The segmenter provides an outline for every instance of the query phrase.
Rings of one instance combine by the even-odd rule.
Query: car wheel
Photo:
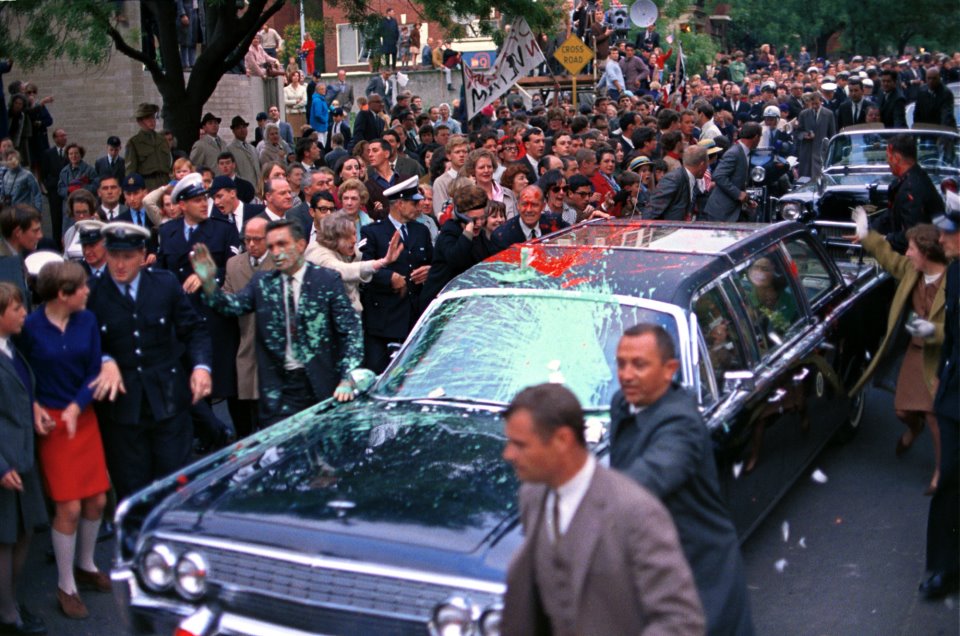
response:
[[[845,443],[851,440],[857,433],[860,429],[864,417],[866,400],[869,383],[869,381],[859,392],[850,399],[847,416],[844,422],[837,431],[835,435],[835,441],[841,443]],[[863,363],[852,366],[857,372],[848,376],[851,380],[851,384],[859,379],[866,369],[867,363],[864,361]]]

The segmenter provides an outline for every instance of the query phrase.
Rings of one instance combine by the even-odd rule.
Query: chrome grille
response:
[[[850,242],[846,237],[855,234],[857,228],[853,222],[819,221],[814,222],[816,233],[832,258],[838,261],[848,261],[855,262],[861,258],[862,246]]]

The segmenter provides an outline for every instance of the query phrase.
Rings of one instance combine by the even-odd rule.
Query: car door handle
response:
[[[767,399],[767,403],[777,403],[783,400],[786,396],[788,392],[782,388],[777,388]]]
[[[792,378],[794,383],[799,383],[805,380],[808,376],[810,372],[808,368],[803,367],[800,371],[793,375]]]

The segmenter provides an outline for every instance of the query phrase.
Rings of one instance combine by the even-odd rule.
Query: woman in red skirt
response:
[[[69,618],[83,618],[89,614],[77,591],[77,584],[103,592],[110,592],[109,577],[97,569],[93,557],[109,482],[98,424],[91,404],[93,396],[89,385],[99,373],[101,362],[100,336],[94,314],[85,309],[89,293],[83,268],[75,262],[49,263],[40,271],[36,290],[45,303],[27,317],[23,332],[22,349],[36,376],[36,408],[49,414],[48,426],[40,427],[39,450],[41,472],[48,496],[57,504],[51,535],[58,568],[58,600],[62,610]]]

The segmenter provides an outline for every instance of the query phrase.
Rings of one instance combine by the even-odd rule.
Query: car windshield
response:
[[[841,134],[832,139],[829,146],[826,167],[859,167],[876,166],[885,171],[889,170],[886,155],[887,142],[895,133],[878,129],[865,131],[861,133]],[[917,161],[924,169],[944,169],[956,171],[960,168],[960,161],[957,154],[957,145],[958,137],[944,134],[928,133],[914,131],[913,135],[917,142]]]
[[[668,313],[645,307],[619,303],[613,296],[604,299],[567,294],[543,295],[518,292],[507,295],[481,293],[447,298],[434,308],[375,387],[374,396],[398,399],[442,399],[487,402],[506,406],[523,387],[546,382],[562,382],[574,392],[586,409],[607,409],[617,387],[615,354],[619,338],[625,329],[639,323],[655,323],[664,327],[676,343],[678,331],[676,319]]]

